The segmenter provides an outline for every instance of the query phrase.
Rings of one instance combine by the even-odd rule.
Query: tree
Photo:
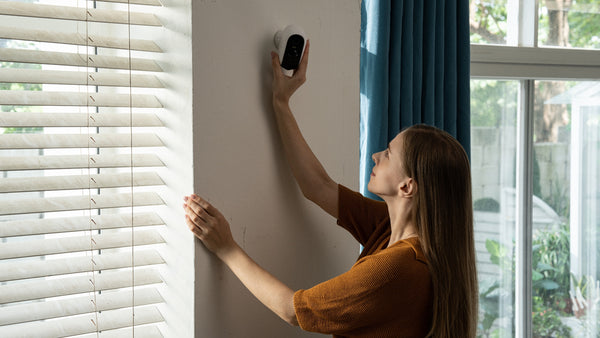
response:
[[[558,131],[559,127],[567,125],[569,122],[568,110],[566,105],[552,104],[545,104],[548,100],[566,91],[567,87],[565,82],[551,82],[538,82],[535,91],[536,104],[534,106],[534,120],[535,142],[558,142]],[[543,45],[552,46],[565,47],[569,47],[569,23],[568,18],[569,8],[572,6],[573,0],[553,0],[551,1],[544,1],[547,9],[547,16],[540,15],[540,26],[546,26],[548,32],[546,41],[541,41]]]
[[[539,45],[548,46],[588,48],[600,48],[600,0],[541,0],[539,6]],[[565,105],[545,104],[551,98],[566,91],[570,84],[563,82],[538,82],[536,89],[535,117],[534,121],[536,142],[558,142],[558,131],[561,126],[569,125],[569,116],[568,109]],[[471,43],[506,44],[507,15],[506,2],[490,0],[470,0],[470,19]],[[483,118],[489,121],[491,118]]]

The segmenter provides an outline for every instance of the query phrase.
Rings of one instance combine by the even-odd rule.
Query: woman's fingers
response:
[[[307,72],[309,54],[310,44],[309,40],[307,40],[303,55],[300,63],[297,70],[293,74],[292,78],[300,78],[303,83],[306,76],[306,70]],[[278,53],[272,51],[271,54],[272,62],[272,66],[275,77],[279,77],[283,76],[283,72],[282,72]]]
[[[310,45],[310,41],[308,40],[307,40],[303,55],[300,63],[296,73],[298,73],[303,77],[305,77],[307,69],[309,54]]]
[[[195,194],[190,195],[191,199],[191,200],[207,212],[208,212],[209,215],[214,217],[218,215],[218,210],[207,201],[199,196]]]
[[[212,206],[209,202],[194,194],[184,199],[186,201],[185,205],[190,212],[191,212],[190,216],[193,220],[194,215],[196,215],[203,219],[206,222],[210,221],[214,217],[218,216],[219,213],[217,209]]]
[[[194,202],[191,203],[186,205],[189,211],[188,213],[194,222],[208,222],[214,217],[208,213],[202,206]],[[198,219],[195,218],[197,217]]]
[[[207,215],[199,215],[195,212],[188,206],[187,205],[185,206],[186,212],[186,219],[190,219],[188,220],[195,226],[200,228],[201,229],[210,227],[209,219],[208,219]]]
[[[185,220],[188,227],[193,233],[195,236],[201,239],[204,233],[202,229],[193,222],[192,221],[189,216],[190,215],[185,215]]]
[[[273,71],[276,76],[281,76],[283,75],[281,70],[278,53],[274,52],[271,52],[272,64]]]

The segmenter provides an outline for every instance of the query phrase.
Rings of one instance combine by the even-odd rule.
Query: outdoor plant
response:
[[[563,314],[572,314],[572,306],[569,293],[571,276],[570,269],[570,238],[568,226],[564,224],[554,231],[538,231],[533,240],[533,254],[532,261],[534,269],[532,272],[533,286],[533,296],[538,298],[546,306]]]
[[[562,225],[557,231],[541,231],[536,234],[533,241],[532,281],[533,295],[533,309],[532,317],[533,323],[533,337],[570,337],[570,328],[561,321],[561,316],[572,315],[572,304],[569,292],[571,275],[570,270],[570,250],[568,225]],[[502,287],[498,280],[493,281],[480,281],[480,304],[482,317],[479,323],[478,337],[497,337],[502,335],[502,328],[494,328],[494,324],[500,317],[499,309],[500,299],[504,297],[504,303],[514,304],[514,293],[512,289],[507,290]],[[487,239],[486,246],[492,263],[500,267],[502,276],[512,276],[510,285],[514,285],[515,268],[514,263],[514,252],[496,240]]]
[[[573,306],[573,312],[575,316],[581,320],[583,332],[588,336],[592,336],[597,335],[599,327],[597,327],[600,322],[600,313],[599,309],[600,301],[600,282],[591,276],[583,276],[579,278],[572,274],[572,283],[574,291],[571,295]]]
[[[483,280],[479,281],[479,289],[480,291],[479,300],[482,317],[479,322],[478,329],[478,337],[496,337],[505,336],[503,327],[493,327],[494,323],[500,318],[499,304],[502,299],[504,304],[514,304],[514,293],[510,290],[501,287],[499,280],[494,280]],[[491,262],[501,268],[501,276],[511,276],[511,285],[514,285],[514,252],[511,251],[497,241],[488,239],[486,242],[486,249],[490,255]],[[511,332],[510,336],[514,336],[514,332]]]
[[[532,324],[533,322],[533,337],[536,338],[549,337],[564,338],[571,337],[571,329],[561,322],[559,311],[545,305],[544,304],[544,300],[540,297],[534,296],[533,301]]]

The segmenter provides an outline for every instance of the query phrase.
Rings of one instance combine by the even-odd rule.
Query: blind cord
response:
[[[132,89],[131,42],[131,19],[130,0],[127,0],[127,18],[128,40],[128,62],[129,84],[129,103],[130,135],[130,171],[131,209],[131,260],[132,268],[131,266],[132,296],[132,337],[135,337],[135,271],[134,254],[135,250],[134,235],[134,215],[133,211],[134,207],[134,174],[133,151],[133,136]]]
[[[89,102],[91,97],[89,89],[90,72],[89,37],[89,21],[88,19],[91,14],[89,10],[89,2],[85,0],[86,18],[85,22],[86,52],[86,91],[87,97],[86,102],[87,126],[86,130],[88,135],[87,141],[88,145],[87,150],[87,169],[88,175],[91,175],[92,166],[91,165],[91,158],[92,156],[90,146],[93,138],[90,132],[90,120],[92,117],[90,113],[90,107]],[[94,226],[95,222],[92,216],[92,203],[94,203],[91,193],[92,186],[91,183],[93,178],[90,176],[88,183],[88,193],[89,211],[90,241],[91,265],[91,274],[92,278],[90,279],[93,289],[92,298],[91,302],[93,302],[95,322],[93,318],[91,320],[96,329],[96,336],[99,338],[99,328],[96,285],[95,274],[96,270],[94,258],[94,247],[95,241],[93,237]],[[93,1],[94,6],[95,8],[95,1]]]

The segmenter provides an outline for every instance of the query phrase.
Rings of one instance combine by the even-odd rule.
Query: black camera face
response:
[[[299,65],[302,56],[302,52],[304,44],[304,39],[301,35],[295,34],[289,37],[281,64],[283,68],[288,70],[297,69]]]

